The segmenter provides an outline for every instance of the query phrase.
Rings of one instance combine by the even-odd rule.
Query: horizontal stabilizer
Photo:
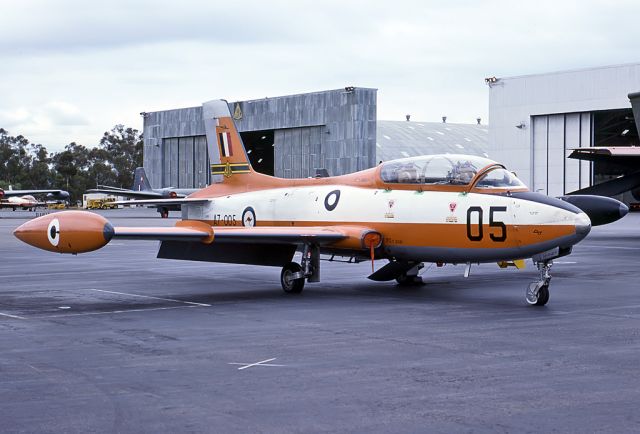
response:
[[[568,195],[587,195],[610,196],[614,196],[636,188],[640,185],[640,171],[598,184],[568,193]]]

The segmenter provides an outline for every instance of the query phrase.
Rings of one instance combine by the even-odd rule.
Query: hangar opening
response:
[[[254,170],[263,174],[274,176],[275,172],[274,143],[274,130],[264,130],[260,131],[249,131],[241,132],[240,134],[243,141],[251,164]]]
[[[621,147],[636,146],[640,145],[640,141],[637,128],[632,109],[624,109],[597,111],[593,112],[593,124],[594,146],[601,147]],[[604,161],[595,161],[593,167],[594,184],[596,184],[635,172],[638,168],[623,167],[616,164]],[[630,191],[635,200],[640,200],[640,188]]]

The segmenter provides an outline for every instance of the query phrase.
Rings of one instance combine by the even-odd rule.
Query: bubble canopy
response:
[[[526,186],[513,174],[501,167],[495,161],[485,158],[475,156],[452,154],[413,157],[391,161],[381,164],[380,176],[383,182],[387,183],[433,185],[453,185],[464,186],[469,185],[479,171],[487,166],[496,165],[493,169],[488,171],[476,184],[475,188],[521,188]]]

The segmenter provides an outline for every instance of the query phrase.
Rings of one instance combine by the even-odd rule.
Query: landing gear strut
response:
[[[540,274],[540,278],[538,281],[530,283],[526,292],[526,300],[529,305],[542,306],[546,305],[549,300],[549,286],[551,278],[550,271],[553,263],[550,259],[549,261],[537,262],[536,265]]]
[[[401,286],[406,286],[419,285],[423,284],[423,280],[418,274],[420,270],[424,267],[424,263],[417,263],[413,267],[397,276],[396,279],[397,283]]]
[[[320,282],[320,252],[318,246],[309,244],[303,245],[301,264],[294,262],[287,263],[283,268],[281,274],[281,284],[285,293],[297,294],[302,292],[306,279],[310,282]]]

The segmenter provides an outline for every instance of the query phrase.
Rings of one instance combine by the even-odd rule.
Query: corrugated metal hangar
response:
[[[524,76],[498,78],[492,77],[485,80],[489,86],[489,154],[512,169],[533,190],[556,196],[562,195],[627,173],[603,163],[567,159],[571,149],[595,146],[629,146],[638,145],[638,135],[628,94],[640,90],[640,63]],[[624,201],[636,202],[627,192]]]
[[[229,103],[230,108],[249,154],[253,168],[260,172],[287,178],[315,176],[317,169],[325,168],[333,176],[374,167],[379,161],[433,153],[467,153],[486,156],[488,129],[479,123],[472,125],[425,122],[393,121],[377,121],[376,89],[347,87],[342,89]],[[144,113],[144,166],[152,186],[186,188],[206,186],[210,181],[209,162],[219,157],[207,155],[205,131],[202,116],[202,106],[188,108]]]

